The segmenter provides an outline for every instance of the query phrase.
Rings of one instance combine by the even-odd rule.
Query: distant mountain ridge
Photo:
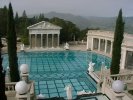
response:
[[[84,29],[85,28],[89,25],[88,21],[89,20],[81,16],[76,16],[71,14],[59,13],[55,12],[51,12],[49,13],[44,14],[45,17],[50,18],[56,17],[66,20],[70,21],[77,25],[80,29]],[[82,25],[82,23],[83,23],[83,24]]]
[[[48,18],[58,17],[59,18],[70,21],[77,25],[80,29],[91,28],[100,28],[102,30],[109,30],[114,31],[115,27],[116,17],[91,17],[77,16],[72,14],[60,13],[55,12],[51,12],[49,13],[45,13],[44,16]],[[125,32],[133,34],[133,17],[124,17],[125,25]]]

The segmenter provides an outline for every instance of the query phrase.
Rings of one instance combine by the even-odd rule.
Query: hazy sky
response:
[[[108,17],[117,16],[119,9],[122,8],[123,10],[123,15],[126,16],[133,16],[133,0],[0,0],[0,7],[2,7],[9,4],[9,2],[11,2],[14,10],[16,13],[16,11],[20,14],[22,14],[23,10],[27,10],[26,11],[28,15],[41,13],[45,13],[53,11],[57,12],[66,13],[70,13],[75,15],[88,16],[95,16]]]

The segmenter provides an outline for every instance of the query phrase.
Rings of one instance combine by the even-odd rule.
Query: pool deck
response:
[[[61,44],[60,47],[54,48],[34,48],[30,49],[29,46],[26,46],[25,49],[27,51],[60,51],[64,50],[64,44]],[[76,50],[87,51],[86,44],[87,43],[81,43],[79,44],[69,44],[69,50]],[[111,56],[102,52],[96,51],[93,50],[93,52],[99,53],[100,54],[105,55],[109,57],[111,57]],[[7,46],[6,46],[2,48],[2,52],[5,53],[7,53]],[[21,43],[18,43],[17,46],[17,52],[20,52],[20,47]]]
[[[63,45],[59,46],[61,47],[53,48],[38,48],[30,49],[29,47],[25,47],[25,50],[28,51],[57,51],[55,50],[60,51],[64,50]],[[70,45],[69,49],[70,48],[69,50],[77,50],[86,51],[86,46],[84,43],[83,45],[82,44],[78,45]],[[3,47],[2,50],[3,53],[7,53],[7,47]],[[20,50],[20,44],[18,44],[17,47],[17,52],[21,51]]]

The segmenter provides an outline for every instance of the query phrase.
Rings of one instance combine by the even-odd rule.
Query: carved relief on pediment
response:
[[[58,26],[48,22],[43,21],[41,22],[40,22],[31,26],[28,27],[28,29],[59,29],[60,31],[61,27]]]

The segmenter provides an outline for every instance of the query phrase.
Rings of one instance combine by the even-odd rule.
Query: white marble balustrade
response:
[[[15,88],[16,82],[9,82],[11,83],[6,83],[5,86],[5,90],[8,91],[15,91]]]

